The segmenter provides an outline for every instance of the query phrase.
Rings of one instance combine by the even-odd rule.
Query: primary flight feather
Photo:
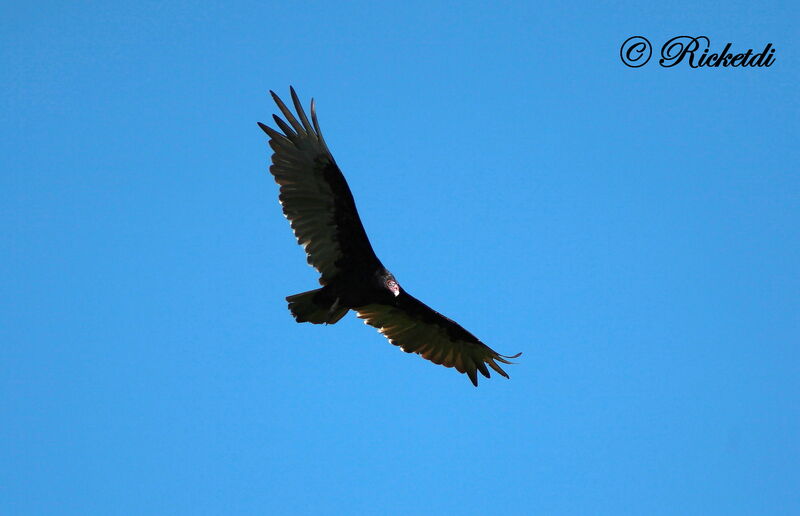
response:
[[[416,353],[437,364],[455,368],[468,376],[472,383],[477,386],[477,373],[490,377],[489,368],[508,378],[498,363],[511,364],[508,360],[521,355],[505,356],[497,353],[455,322],[432,309],[406,292],[375,255],[359,217],[352,194],[321,133],[313,98],[310,105],[311,121],[307,116],[294,90],[290,88],[295,115],[274,92],[270,92],[285,120],[277,115],[272,116],[279,131],[263,124],[258,124],[269,137],[269,144],[273,151],[270,171],[280,186],[279,201],[299,243],[308,254],[308,263],[319,271],[321,288],[288,296],[289,309],[298,323],[335,324],[350,310],[354,310],[359,318],[380,331],[392,343],[408,353]]]

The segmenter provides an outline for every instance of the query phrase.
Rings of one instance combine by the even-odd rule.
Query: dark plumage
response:
[[[318,124],[314,100],[311,101],[311,123],[308,119],[294,90],[290,89],[297,118],[273,91],[272,96],[285,119],[272,115],[279,131],[260,123],[260,127],[270,137],[269,144],[274,151],[270,170],[280,187],[279,200],[296,236],[308,255],[308,263],[319,271],[322,288],[286,297],[290,310],[297,322],[334,324],[351,309],[368,324],[376,328],[394,344],[409,353],[416,353],[437,364],[452,367],[468,375],[473,384],[477,386],[477,371],[489,378],[488,366],[504,377],[509,378],[497,363],[511,364],[507,359],[518,357],[500,355],[455,322],[430,308],[404,290],[376,256],[360,220],[353,197],[343,175],[326,145]]]

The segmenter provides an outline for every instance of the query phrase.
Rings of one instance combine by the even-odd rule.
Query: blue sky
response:
[[[797,514],[800,510],[800,270],[800,229],[798,7],[794,3],[696,2],[655,7],[640,2],[482,5],[341,3],[37,3],[7,2],[0,9],[0,103],[2,170],[0,177],[0,393],[0,514]],[[458,321],[499,352],[524,354],[506,379],[494,377],[474,389],[464,376],[399,351],[351,315],[329,328],[293,322],[283,297],[315,287],[317,279],[280,212],[265,137],[255,125],[276,111],[266,91],[287,95],[292,83],[305,103],[315,96],[325,137],[350,184],[372,245],[406,290]],[[618,59],[621,42],[638,33],[659,45],[676,34],[707,35],[715,49],[777,48],[772,68],[694,70],[687,66],[627,68]]]

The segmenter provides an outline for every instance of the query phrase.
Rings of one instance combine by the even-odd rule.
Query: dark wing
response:
[[[509,377],[497,363],[512,364],[506,359],[512,359],[522,355],[506,356],[498,354],[454,321],[437,312],[404,291],[397,298],[397,305],[371,304],[356,308],[357,315],[368,324],[376,328],[393,344],[398,346],[407,353],[416,353],[428,360],[446,367],[455,367],[459,372],[467,374],[474,385],[478,386],[477,371],[487,378],[491,377],[486,364],[505,378]]]
[[[316,268],[321,274],[320,283],[325,285],[344,267],[373,267],[380,263],[375,255],[358,215],[353,197],[344,177],[327,147],[318,124],[314,100],[311,101],[311,113],[312,127],[293,88],[290,94],[297,114],[297,119],[274,92],[270,92],[278,107],[288,123],[276,115],[272,117],[282,133],[259,122],[260,127],[270,137],[269,144],[274,151],[270,170],[280,187],[279,201],[299,243],[303,246],[308,256],[308,263]]]

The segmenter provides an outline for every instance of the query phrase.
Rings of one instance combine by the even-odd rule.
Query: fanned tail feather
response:
[[[339,321],[347,312],[349,308],[343,307],[335,307],[333,303],[324,301],[321,296],[318,295],[322,289],[316,289],[309,291],[300,293],[286,297],[289,309],[295,319],[298,323],[307,322],[315,324],[333,324]]]

